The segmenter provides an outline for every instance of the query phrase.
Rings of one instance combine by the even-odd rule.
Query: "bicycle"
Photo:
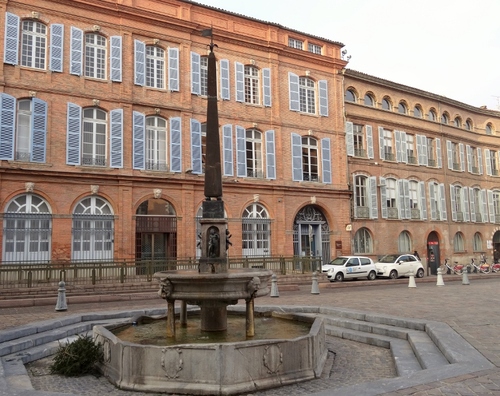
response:
[[[479,265],[475,263],[475,258],[471,258],[471,262],[469,265],[471,269],[471,272],[478,273],[489,274],[491,271],[490,265],[484,260],[486,259],[480,261]]]
[[[460,265],[455,262],[455,264],[453,267],[448,264],[449,260],[447,257],[444,262],[440,267],[442,274],[454,274],[461,275],[465,268],[465,266],[464,265]]]

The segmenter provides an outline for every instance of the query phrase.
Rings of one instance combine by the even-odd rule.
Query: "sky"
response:
[[[500,110],[500,0],[301,0],[193,0],[198,3],[208,5],[268,22],[276,23],[288,28],[344,44],[344,48],[351,57],[347,68],[443,96],[477,107],[486,105],[488,109]]]

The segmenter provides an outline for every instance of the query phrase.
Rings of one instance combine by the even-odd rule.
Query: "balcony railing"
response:
[[[355,148],[354,151],[355,158],[356,157],[366,158],[367,157],[366,150],[361,148]]]
[[[453,170],[459,171],[461,170],[461,166],[460,163],[453,163]]]
[[[95,157],[87,156],[83,156],[82,159],[82,165],[91,166],[106,166],[106,159],[102,157]]]
[[[365,218],[365,219],[369,218],[370,214],[370,212],[369,207],[363,206],[358,206],[356,207],[355,208],[355,214],[356,218]]]
[[[436,160],[432,159],[428,159],[428,166],[430,167],[434,167],[438,166],[436,164]]]
[[[417,164],[417,158],[413,156],[408,156],[408,163],[411,164]]]

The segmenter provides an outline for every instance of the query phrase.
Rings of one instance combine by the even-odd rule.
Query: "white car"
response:
[[[424,275],[424,269],[422,263],[413,254],[388,254],[379,259],[375,264],[377,271],[377,277],[385,277],[393,279],[396,279],[400,277],[408,277],[412,272],[416,278],[422,278]]]
[[[336,281],[341,281],[345,279],[366,278],[370,280],[376,279],[376,268],[372,259],[362,256],[339,256],[333,260],[328,264],[322,266],[322,271],[327,273],[327,277],[331,282]]]

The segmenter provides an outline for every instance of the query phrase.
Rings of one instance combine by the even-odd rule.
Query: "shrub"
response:
[[[78,376],[88,374],[97,374],[97,364],[103,362],[103,354],[102,345],[94,341],[93,338],[87,335],[79,335],[75,341],[64,345],[60,344],[58,349],[49,368],[51,374],[60,374],[66,376]]]

